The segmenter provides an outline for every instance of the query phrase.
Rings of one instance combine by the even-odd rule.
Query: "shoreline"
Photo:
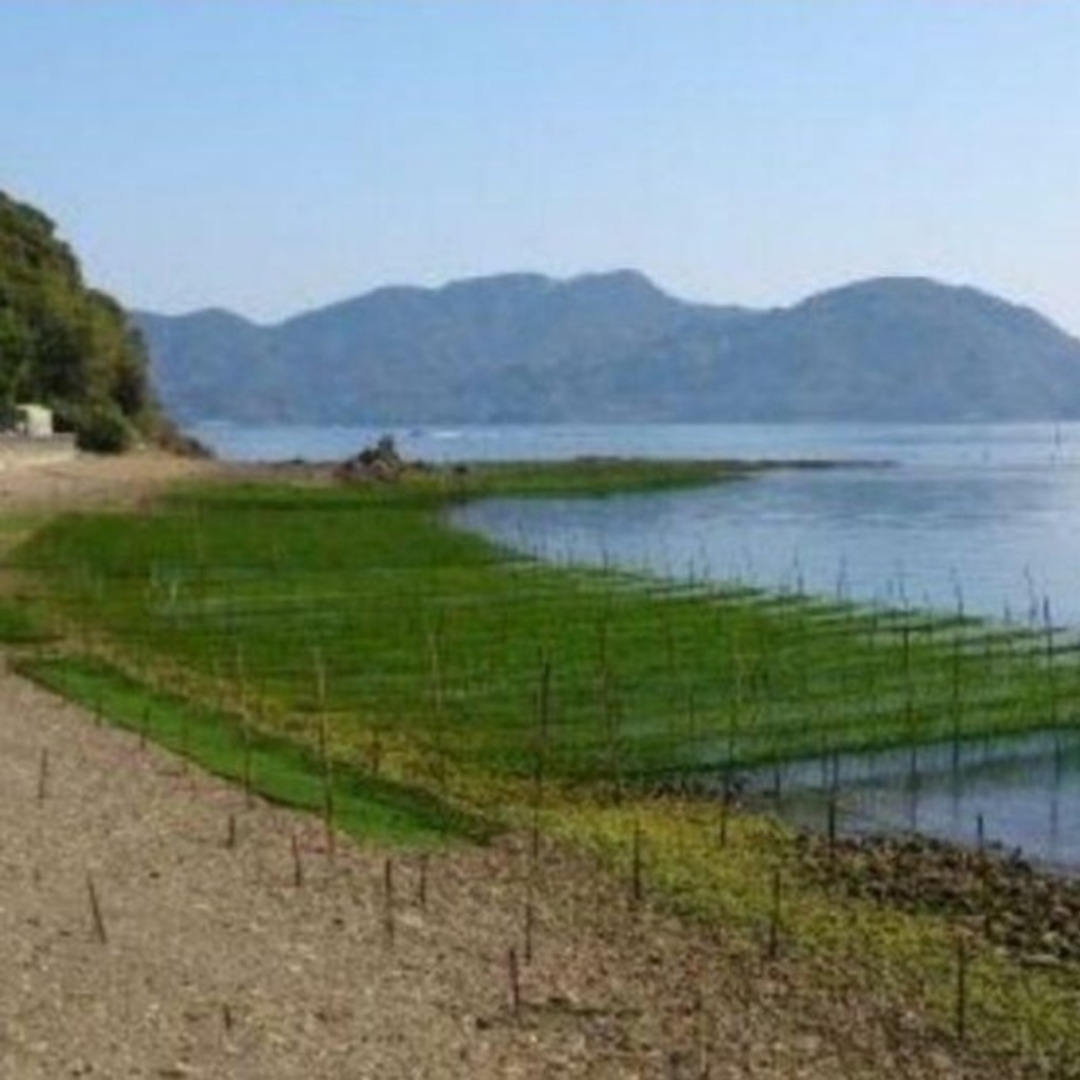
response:
[[[937,913],[956,918],[974,934],[982,936],[991,946],[1003,948],[1023,966],[1055,967],[1080,963],[1080,880],[1055,872],[1012,853],[990,848],[974,849],[919,833],[829,837],[809,830],[798,830],[795,839],[798,861],[811,880],[827,890],[839,890],[849,897],[894,906],[905,911]]]
[[[0,790],[0,825],[33,827],[33,791],[46,787],[41,807],[65,806],[62,828],[0,838],[0,849],[26,852],[16,902],[3,917],[30,920],[34,909],[46,912],[47,943],[60,925],[69,929],[49,971],[29,976],[29,1005],[0,997],[0,1020],[15,1016],[20,1076],[57,1076],[74,1061],[111,1075],[131,1064],[169,1076],[336,1077],[345,1069],[377,1067],[384,1076],[610,1075],[687,1076],[701,1053],[716,1075],[768,1077],[901,1076],[1021,1076],[1020,1063],[954,1043],[928,1015],[900,1021],[895,999],[872,993],[859,974],[839,999],[813,961],[792,946],[771,957],[748,945],[745,925],[714,916],[707,926],[675,915],[681,893],[649,884],[645,904],[616,862],[599,866],[574,844],[544,842],[543,888],[530,894],[529,839],[513,832],[490,848],[438,854],[432,861],[474,904],[446,909],[439,927],[417,900],[419,861],[402,851],[338,841],[338,865],[331,869],[317,819],[266,808],[278,824],[260,841],[262,803],[249,811],[242,792],[157,749],[140,750],[138,736],[94,725],[93,713],[60,703],[9,674],[0,685],[0,737],[18,749],[19,774]],[[37,509],[57,508],[61,482],[74,486],[75,505],[133,506],[175,480],[251,474],[219,465],[151,469],[138,481],[113,465],[49,473]],[[70,1002],[104,971],[123,989],[98,1006],[100,1035],[81,1024],[37,1061],[28,1009],[67,1031],[48,1001]],[[519,971],[524,1008],[514,1009],[507,965],[511,947],[523,961],[525,911],[531,902],[536,959]],[[124,1027],[124,995],[141,994],[159,1019],[128,1032],[125,1060],[109,1035]],[[110,942],[96,942],[86,894],[90,879],[99,891]],[[35,893],[32,852],[42,866],[67,859],[73,869],[62,881],[47,870],[38,875],[50,887]],[[37,718],[48,702],[71,718],[54,740]],[[299,835],[306,883],[297,887],[289,835]],[[255,987],[287,984],[291,991],[271,1009]],[[135,795],[119,782],[118,762],[152,790]],[[252,876],[239,883],[227,866],[241,848]],[[14,935],[38,950],[41,939],[29,921]],[[160,953],[161,926],[169,925],[177,948]],[[106,828],[95,840],[82,832],[88,804],[92,826]],[[179,988],[166,984],[165,965],[183,973]],[[166,799],[167,811],[148,810],[143,798]],[[70,751],[85,744],[88,756],[73,768]],[[355,1001],[357,975],[373,992]],[[388,941],[387,910],[393,910],[395,941]],[[299,922],[279,921],[283,904]],[[388,864],[400,875],[388,892]],[[57,903],[67,915],[48,914]]]

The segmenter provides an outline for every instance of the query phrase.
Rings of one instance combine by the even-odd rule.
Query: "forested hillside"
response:
[[[58,428],[75,432],[80,445],[88,449],[121,450],[137,435],[158,436],[167,428],[149,388],[146,354],[141,335],[112,296],[84,284],[78,260],[66,243],[57,238],[54,223],[41,211],[0,192],[0,429],[11,425],[15,403],[33,401],[53,408]]]

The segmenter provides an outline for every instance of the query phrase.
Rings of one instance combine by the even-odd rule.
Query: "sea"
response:
[[[780,465],[742,480],[686,490],[618,495],[595,499],[490,499],[455,510],[454,523],[553,563],[616,566],[676,579],[739,583],[767,589],[905,608],[956,612],[1065,633],[1080,633],[1080,423],[890,425],[830,423],[687,425],[524,425],[398,428],[198,425],[191,432],[225,458],[240,461],[341,460],[390,433],[403,456],[433,462],[564,459],[610,456],[765,461]],[[851,831],[917,831],[963,842],[989,842],[1069,872],[1080,872],[1080,737],[1058,732],[964,747],[959,761],[951,749],[927,747],[916,755],[857,757],[829,764],[798,762],[786,767],[776,811],[804,823],[824,820],[826,785],[843,784],[843,827]],[[775,777],[760,777],[761,788],[774,786]]]
[[[401,428],[199,425],[191,431],[225,459],[339,461],[390,433],[404,456],[434,462],[568,459],[587,456],[628,456],[837,464],[842,467],[771,469],[745,481],[689,490],[583,499],[499,499],[474,504],[457,514],[456,523],[551,560],[622,566],[671,577],[735,581],[760,587],[980,615],[1013,621],[1045,621],[1080,628],[1080,424],[876,425],[832,424],[621,425],[525,425],[446,428]]]

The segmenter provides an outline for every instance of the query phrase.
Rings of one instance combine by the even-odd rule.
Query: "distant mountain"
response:
[[[981,420],[1080,418],[1080,343],[1036,313],[971,288],[952,287],[921,278],[881,278],[823,292],[791,307],[764,311],[686,303],[663,292],[638,272],[622,271],[558,281],[536,274],[515,274],[457,282],[435,289],[388,287],[269,326],[256,325],[228,312],[211,310],[175,317],[143,313],[135,316],[150,346],[151,370],[160,398],[180,421],[227,419],[242,422],[368,423],[451,423],[513,421],[792,420],[796,419]]]

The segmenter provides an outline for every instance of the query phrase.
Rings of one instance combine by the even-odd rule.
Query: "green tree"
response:
[[[55,234],[55,224],[43,213],[0,192],[0,422],[11,415],[15,402],[23,398],[41,402],[54,410],[60,425],[76,432],[82,445],[103,450],[122,449],[136,433],[155,438],[172,432],[149,389],[147,355],[141,338],[118,303],[109,294],[85,286],[76,256]]]
[[[0,429],[11,426],[15,419],[15,405],[19,399],[33,358],[33,342],[31,333],[24,323],[11,309],[0,307]]]

